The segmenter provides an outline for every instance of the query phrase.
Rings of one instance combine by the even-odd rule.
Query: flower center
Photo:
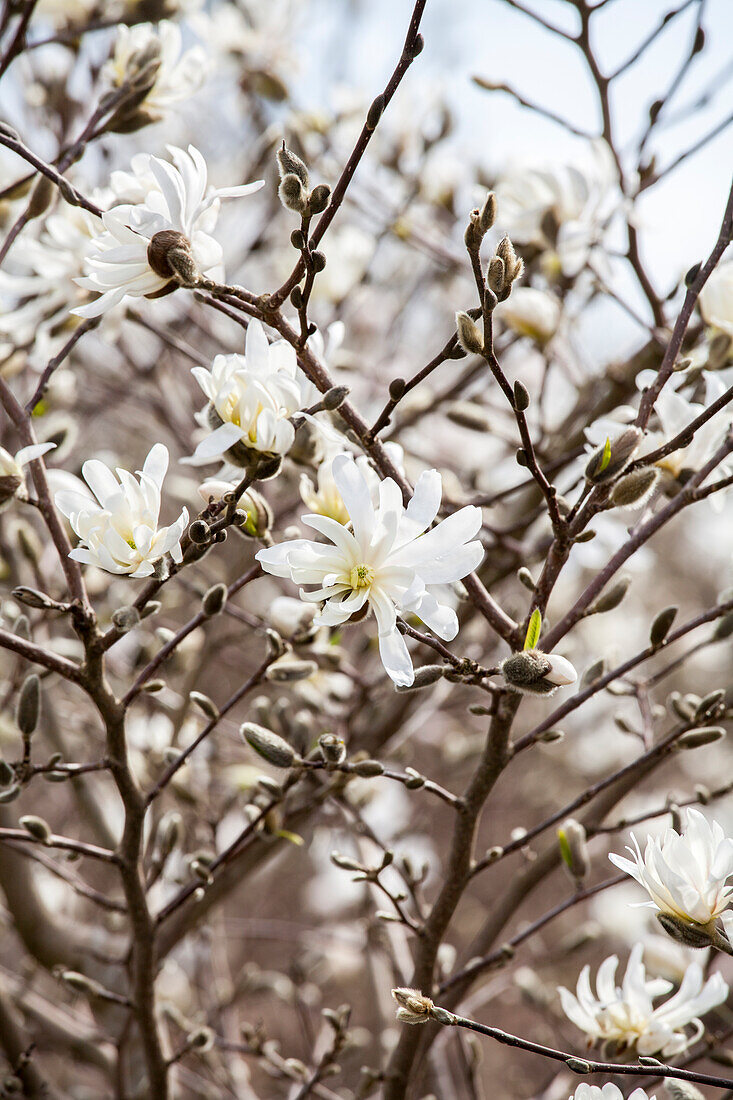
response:
[[[367,587],[373,582],[375,575],[373,567],[364,563],[353,566],[350,573],[349,582],[353,590]]]

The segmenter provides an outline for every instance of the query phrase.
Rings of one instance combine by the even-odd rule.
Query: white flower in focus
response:
[[[592,1085],[582,1082],[567,1100],[624,1100],[624,1095],[616,1085],[610,1082],[600,1086]],[[651,1100],[643,1088],[637,1088],[628,1096],[628,1100]]]
[[[699,810],[689,808],[686,812],[686,830],[681,835],[669,826],[661,839],[649,837],[643,857],[635,837],[631,835],[634,848],[627,848],[633,859],[611,854],[609,858],[613,864],[634,878],[649,893],[650,901],[644,904],[679,920],[707,928],[720,916],[728,936],[733,929],[733,913],[727,909],[733,892],[733,884],[727,885],[733,873],[733,839],[727,838],[721,826],[714,821],[711,825]]]
[[[707,324],[733,337],[733,259],[719,265],[713,271],[699,295],[699,305],[702,316]]]
[[[428,531],[440,508],[442,489],[440,476],[435,470],[423,473],[405,510],[399,486],[390,478],[380,481],[378,507],[373,504],[369,485],[352,457],[338,454],[333,460],[333,477],[351,521],[352,531],[332,518],[310,514],[302,520],[330,542],[324,543],[299,538],[261,551],[256,556],[268,572],[304,585],[316,585],[315,591],[301,593],[302,600],[325,603],[314,625],[337,626],[346,623],[352,615],[365,609],[373,611],[378,625],[380,657],[388,674],[397,685],[411,685],[414,675],[410,655],[396,622],[398,614],[414,613],[440,637],[449,640],[457,636],[458,624],[455,612],[437,601],[433,588],[456,581],[475,569],[484,555],[480,541],[470,541],[481,526],[481,511],[472,505],[462,509]]]
[[[7,507],[16,495],[21,499],[25,499],[24,480],[24,466],[56,447],[56,443],[49,442],[40,444],[33,444],[20,449],[13,457],[4,447],[0,446],[0,512]]]
[[[175,523],[166,527],[158,527],[161,499],[161,490],[169,459],[167,448],[162,444],[155,444],[149,453],[137,479],[125,469],[117,468],[116,475],[100,460],[88,460],[83,465],[81,474],[97,500],[72,490],[63,490],[55,494],[56,504],[69,521],[72,528],[80,540],[80,545],[69,554],[71,558],[115,574],[127,574],[135,578],[152,575],[156,562],[169,553],[177,563],[182,560],[180,541],[188,520],[188,511],[184,508]]]
[[[159,233],[178,234],[185,239],[179,243],[187,250],[194,265],[205,276],[221,267],[223,248],[211,235],[216,223],[221,198],[249,195],[264,186],[264,181],[222,189],[209,188],[206,162],[200,152],[190,144],[187,152],[170,146],[173,165],[157,157],[143,155],[134,159],[132,167],[139,184],[146,189],[142,202],[117,205],[103,214],[104,232],[93,241],[93,249],[87,260],[88,276],[77,280],[79,285],[101,294],[94,302],[71,311],[83,317],[95,317],[128,298],[157,296],[167,288],[174,287],[173,272],[160,252],[165,250]]]
[[[638,942],[632,950],[621,988],[614,984],[619,959],[614,955],[606,959],[599,967],[596,979],[596,996],[592,994],[589,965],[582,968],[574,995],[564,987],[559,988],[563,1010],[570,1020],[587,1036],[589,1046],[595,1043],[614,1043],[616,1055],[626,1048],[634,1048],[639,1055],[661,1054],[666,1059],[682,1052],[700,1037],[704,1029],[699,1017],[726,1000],[729,987],[718,972],[704,982],[702,968],[696,963],[689,964],[678,992],[655,1009],[653,1000],[673,990],[673,984],[663,979],[647,979],[642,957],[644,947]],[[689,1035],[684,1029],[691,1025],[693,1029]]]
[[[560,303],[554,295],[532,287],[514,287],[510,296],[500,307],[499,317],[519,335],[529,337],[542,345],[548,342],[555,334],[559,325],[561,313]]]
[[[140,104],[151,121],[162,118],[168,108],[197,91],[202,86],[208,71],[206,55],[202,47],[196,46],[182,53],[182,39],[180,26],[168,20],[161,20],[158,24],[144,23],[131,26],[119,24],[113,55],[104,67],[103,75],[114,87],[119,88],[133,75],[155,61],[159,63],[152,85]]]
[[[587,262],[592,251],[599,241],[608,218],[619,200],[616,170],[607,147],[602,141],[594,145],[594,163],[583,167],[572,165],[552,165],[544,169],[528,168],[517,169],[501,179],[496,189],[500,221],[515,245],[533,245],[544,253],[543,265],[548,275],[560,273],[571,278],[577,275]]]
[[[253,319],[248,326],[244,354],[217,355],[210,370],[198,366],[191,371],[210,403],[200,416],[200,421],[214,429],[197,447],[193,456],[185,461],[194,465],[200,465],[220,458],[234,447],[233,461],[259,455],[285,455],[295,439],[295,430],[290,418],[301,408],[305,377],[300,373],[294,349],[282,339],[270,345],[261,323]]]

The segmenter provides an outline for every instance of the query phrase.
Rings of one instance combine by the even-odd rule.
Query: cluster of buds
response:
[[[322,213],[326,208],[330,199],[330,187],[321,183],[310,190],[309,174],[307,166],[296,154],[289,150],[284,142],[276,154],[280,178],[278,194],[283,205],[288,209],[301,215],[304,220],[308,220],[315,215]]]

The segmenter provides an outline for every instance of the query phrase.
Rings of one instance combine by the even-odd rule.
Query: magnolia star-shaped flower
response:
[[[587,1035],[589,1045],[597,1042],[615,1044],[615,1054],[632,1046],[640,1055],[653,1055],[660,1052],[665,1059],[683,1051],[699,1038],[704,1029],[699,1017],[726,1000],[729,987],[718,972],[704,982],[702,969],[696,962],[688,966],[678,992],[655,1009],[653,1000],[673,989],[672,983],[662,979],[647,979],[642,957],[644,947],[639,942],[632,950],[621,988],[614,983],[619,959],[615,955],[608,957],[599,967],[596,979],[596,996],[592,994],[589,965],[582,968],[574,995],[564,987],[559,988],[563,1010],[570,1020]],[[694,1030],[690,1035],[684,1029],[691,1024]]]
[[[170,263],[166,262],[166,249],[174,246],[186,252],[190,262],[201,274],[212,273],[222,263],[222,246],[210,235],[217,220],[220,198],[245,196],[264,187],[264,181],[222,189],[208,187],[206,162],[198,150],[190,144],[187,152],[170,146],[174,165],[154,156],[136,157],[133,162],[135,177],[144,197],[139,202],[117,205],[102,215],[105,231],[93,241],[92,250],[87,260],[88,276],[75,280],[86,289],[100,292],[100,298],[71,311],[85,318],[96,317],[128,298],[150,297],[176,285]]]
[[[72,528],[81,541],[69,556],[80,562],[92,565],[114,574],[128,574],[134,578],[149,576],[154,572],[155,563],[169,552],[177,563],[182,560],[180,540],[188,520],[188,511],[184,508],[175,524],[158,528],[162,484],[167,470],[169,458],[167,448],[162,444],[156,444],[150,451],[138,476],[139,480],[126,470],[117,467],[116,475],[100,460],[87,460],[82,467],[82,475],[98,501],[80,492],[65,490],[56,493],[55,500],[61,512],[68,517]]]
[[[567,1100],[624,1100],[624,1095],[616,1085],[610,1082],[600,1086],[592,1085],[582,1082]],[[637,1088],[629,1095],[628,1100],[650,1100],[646,1091],[641,1088]]]
[[[337,627],[364,610],[373,611],[378,627],[380,656],[387,673],[398,686],[410,686],[415,676],[406,642],[397,628],[397,614],[414,613],[442,639],[454,639],[459,627],[454,610],[437,600],[433,587],[458,581],[478,566],[484,554],[480,541],[470,541],[482,525],[480,509],[466,506],[428,531],[439,511],[442,489],[440,475],[434,470],[422,473],[408,507],[404,509],[400,487],[389,477],[379,483],[379,503],[375,509],[367,480],[352,457],[344,454],[333,458],[332,473],[349,518],[350,528],[324,515],[305,515],[302,521],[329,541],[324,543],[301,538],[262,550],[256,555],[266,571],[301,584],[317,586],[313,592],[300,591],[302,600],[325,603],[314,624]]]
[[[707,928],[720,916],[729,939],[733,928],[733,913],[728,908],[733,891],[733,884],[727,884],[733,873],[733,839],[727,838],[721,826],[715,822],[711,823],[697,810],[690,808],[687,812],[687,828],[681,836],[670,826],[661,839],[649,837],[643,857],[635,837],[631,837],[634,848],[627,848],[633,860],[614,854],[608,856],[612,863],[633,877],[647,892],[651,900],[645,904],[679,920]]]

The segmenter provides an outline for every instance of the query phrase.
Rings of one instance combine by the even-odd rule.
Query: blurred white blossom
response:
[[[15,496],[25,497],[24,482],[24,467],[30,462],[55,448],[56,444],[52,442],[33,444],[22,448],[13,455],[0,445],[0,511],[7,507]]]
[[[596,995],[592,992],[589,966],[584,966],[580,973],[575,994],[563,987],[559,988],[563,1010],[570,1020],[587,1036],[589,1045],[596,1043],[615,1044],[615,1055],[632,1046],[639,1055],[652,1055],[659,1053],[668,1058],[683,1051],[700,1037],[704,1029],[699,1017],[726,1000],[729,987],[718,972],[704,982],[702,968],[696,963],[689,964],[678,992],[655,1008],[653,1003],[655,999],[674,990],[672,983],[660,978],[648,979],[642,959],[644,947],[638,942],[632,949],[623,981],[620,987],[614,983],[619,959],[613,954],[599,966],[596,978]],[[691,1024],[692,1032],[685,1031]]]
[[[149,64],[156,66],[154,79],[142,102],[149,122],[161,118],[170,107],[194,93],[202,86],[209,69],[205,52],[201,46],[195,46],[182,53],[182,37],[179,25],[168,20],[162,20],[157,24],[145,23],[129,26],[122,24],[118,25],[113,55],[104,67],[103,74],[113,87],[119,87]]]
[[[714,269],[702,290],[699,297],[699,303],[700,311],[707,324],[733,337],[733,259],[721,264]]]

